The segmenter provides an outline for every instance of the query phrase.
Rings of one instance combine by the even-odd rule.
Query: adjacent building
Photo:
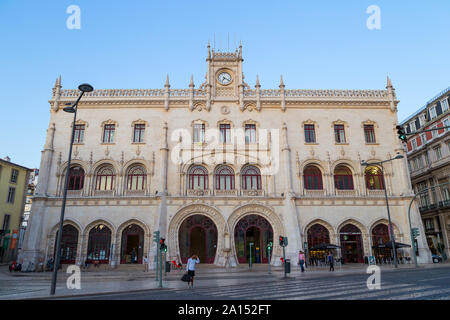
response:
[[[0,159],[0,224],[0,262],[8,262],[15,259],[17,254],[21,227],[25,205],[25,200],[29,178],[31,170],[27,168],[11,162],[9,157],[5,157],[4,159]]]
[[[419,133],[414,135],[408,136],[407,149],[408,163],[412,185],[419,198],[419,207],[425,229],[427,241],[432,254],[438,254],[450,257],[450,139],[450,128],[443,128],[438,130]],[[427,102],[426,105],[401,123],[407,133],[450,126],[450,115],[449,111],[450,97],[450,86]],[[428,189],[427,193],[421,191]]]
[[[339,245],[336,255],[348,263],[362,263],[368,255],[390,256],[390,252],[375,252],[372,246],[389,241],[384,189],[388,193],[394,233],[397,241],[410,244],[407,210],[413,195],[408,175],[406,158],[386,163],[383,170],[377,166],[361,167],[361,161],[377,162],[405,152],[396,134],[398,100],[389,78],[385,90],[309,90],[287,89],[281,76],[278,89],[263,89],[257,76],[253,89],[244,77],[242,47],[233,52],[217,52],[208,45],[205,78],[197,88],[192,76],[186,89],[172,89],[168,75],[163,89],[98,89],[84,95],[79,104],[74,139],[73,160],[69,169],[67,163],[73,116],[62,110],[66,103],[73,102],[80,94],[79,90],[62,89],[61,78],[56,80],[50,102],[50,121],[41,160],[39,182],[36,189],[22,256],[25,262],[39,263],[54,255],[63,193],[65,172],[69,170],[68,197],[62,239],[62,263],[96,262],[113,265],[130,263],[134,251],[140,263],[144,255],[155,256],[156,248],[151,235],[159,230],[168,247],[168,259],[185,262],[191,254],[197,254],[202,262],[222,266],[248,263],[251,255],[254,263],[280,264],[283,251],[277,240],[280,235],[288,236],[287,257],[296,261],[299,250],[307,250],[309,256],[321,257],[325,253],[316,247],[325,243]],[[430,256],[424,236],[418,238],[419,263],[430,262]],[[416,209],[412,215],[413,227],[423,229],[419,213]],[[410,248],[398,250],[400,258],[411,258]],[[267,248],[271,241],[274,245],[271,257]]]

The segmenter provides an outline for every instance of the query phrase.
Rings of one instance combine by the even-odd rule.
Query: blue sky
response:
[[[168,73],[172,88],[187,88],[192,73],[197,86],[203,81],[206,70],[206,46],[209,39],[221,51],[232,50],[242,41],[246,81],[253,87],[257,73],[263,88],[278,88],[281,73],[287,88],[312,89],[385,89],[387,74],[391,78],[400,102],[398,115],[400,121],[424,105],[426,101],[450,85],[450,0],[418,1],[333,0],[303,1],[298,0],[280,1],[234,1],[140,1],[66,0],[41,1],[0,0],[0,157],[10,156],[13,162],[30,167],[38,167],[49,119],[49,100],[56,77],[61,75],[63,88],[76,88],[80,83],[87,82],[98,88],[162,88]],[[78,5],[81,10],[81,30],[70,30],[66,27],[67,9],[71,5]],[[381,30],[369,30],[365,24],[370,15],[365,11],[372,4],[381,8]]]

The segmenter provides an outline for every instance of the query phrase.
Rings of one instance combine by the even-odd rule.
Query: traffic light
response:
[[[153,234],[153,241],[157,243],[160,242],[160,233],[159,231],[155,231]]]
[[[418,228],[412,228],[411,231],[413,239],[415,239],[420,235],[419,230]]]
[[[167,247],[165,243],[165,238],[160,238],[160,250],[166,252],[167,252]]]
[[[399,125],[396,126],[396,127],[398,135],[398,138],[403,142],[407,142],[407,137],[403,127]]]
[[[281,247],[286,247],[288,244],[288,239],[287,237],[279,236],[279,243]]]
[[[286,246],[284,244],[284,237],[283,236],[279,236],[279,245],[282,247]]]
[[[270,249],[271,249],[273,245],[272,241],[270,241],[267,246],[269,250]]]

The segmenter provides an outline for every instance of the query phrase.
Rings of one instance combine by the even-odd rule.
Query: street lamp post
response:
[[[88,84],[82,84],[77,88],[82,92],[78,98],[74,104],[73,104],[62,109],[66,112],[74,114],[74,117],[72,127],[72,132],[69,151],[68,161],[65,178],[63,198],[61,210],[60,220],[56,248],[56,255],[54,263],[54,267],[53,271],[51,287],[51,295],[55,294],[57,275],[57,271],[60,264],[62,231],[63,227],[64,216],[66,203],[68,183],[71,160],[72,149],[74,138],[76,117],[78,104],[85,92],[89,92],[93,91],[93,87]]]
[[[385,198],[387,210],[389,227],[388,226],[389,231],[389,235],[391,242],[393,251],[394,259],[394,265],[396,269],[398,267],[396,251],[395,242],[395,236],[393,230],[390,214],[390,212],[387,193],[387,188],[385,179],[384,174],[384,170],[383,163],[398,159],[400,159],[405,158],[401,155],[399,153],[396,157],[382,161],[378,162],[368,163],[365,161],[361,161],[361,165],[365,166],[372,165],[379,165],[381,166],[383,182]]]

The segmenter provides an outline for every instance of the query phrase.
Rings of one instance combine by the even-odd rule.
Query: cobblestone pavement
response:
[[[187,289],[187,284],[179,281],[184,271],[173,271],[164,276],[163,288],[159,288],[153,272],[146,273],[140,270],[91,271],[81,272],[81,290],[68,289],[65,282],[70,275],[63,272],[59,273],[56,291],[56,298],[86,299],[197,299],[231,299],[235,300],[248,299],[450,299],[450,264],[425,265],[416,270],[412,265],[401,265],[397,271],[391,266],[381,266],[381,290],[368,290],[366,283],[369,276],[366,272],[367,266],[360,265],[337,267],[335,272],[330,272],[325,268],[309,268],[303,275],[295,265],[286,279],[281,268],[272,268],[272,274],[268,274],[268,265],[258,265],[250,270],[244,266],[237,268],[226,269],[203,265],[198,266],[194,289]],[[0,267],[0,299],[49,298],[51,273],[9,273],[5,267]]]

